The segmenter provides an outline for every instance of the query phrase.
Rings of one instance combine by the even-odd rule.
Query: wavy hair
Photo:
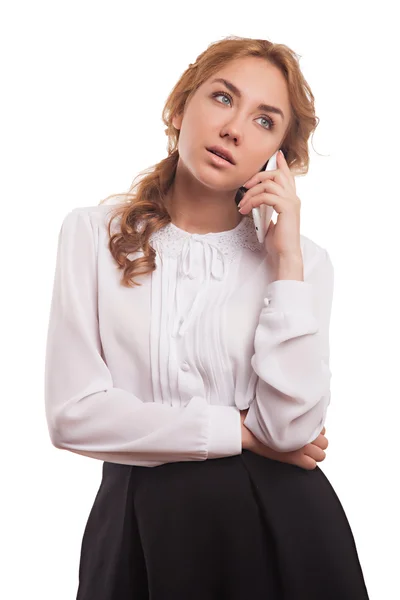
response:
[[[132,278],[150,273],[156,269],[156,252],[149,241],[151,235],[172,221],[163,200],[174,179],[179,157],[178,147],[179,131],[172,124],[173,117],[184,112],[185,106],[197,89],[211,76],[231,61],[246,57],[258,57],[263,58],[280,69],[286,80],[292,112],[291,119],[281,146],[290,169],[297,175],[304,175],[308,172],[309,164],[308,139],[315,130],[320,120],[315,114],[314,96],[300,69],[299,56],[286,45],[273,43],[267,40],[229,36],[208,46],[184,72],[170,93],[163,108],[162,119],[166,127],[165,132],[168,137],[168,155],[158,163],[141,172],[134,180],[143,175],[141,180],[131,186],[128,192],[120,194],[112,194],[99,203],[102,204],[114,197],[126,196],[126,200],[119,203],[112,211],[112,215],[108,225],[109,249],[119,268],[124,271],[120,282],[126,287],[142,285]],[[113,219],[119,219],[119,230],[112,235],[111,228]],[[142,255],[132,260],[128,256],[140,250]]]

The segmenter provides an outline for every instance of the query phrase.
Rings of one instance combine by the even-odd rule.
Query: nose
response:
[[[237,118],[233,118],[221,129],[221,137],[225,137],[227,136],[233,139],[237,143],[241,140],[242,136],[240,123]]]

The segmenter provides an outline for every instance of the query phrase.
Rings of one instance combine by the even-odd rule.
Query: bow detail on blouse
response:
[[[172,333],[173,337],[184,335],[193,317],[199,310],[205,301],[211,278],[222,281],[225,275],[226,267],[225,258],[224,254],[218,245],[206,239],[202,235],[192,234],[185,239],[178,261],[178,280],[175,292],[175,313],[176,315]],[[180,277],[183,279],[187,277],[192,280],[201,274],[201,268],[195,269],[195,243],[199,243],[203,246],[204,268],[205,273],[204,282],[199,288],[197,292],[193,303],[186,317],[181,316],[179,310],[179,298],[178,289]],[[203,300],[202,304],[199,303]]]

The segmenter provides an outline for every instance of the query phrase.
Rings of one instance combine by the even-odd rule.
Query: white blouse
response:
[[[330,399],[329,328],[333,291],[333,267],[327,251],[305,236],[300,235],[304,266],[304,280],[273,280],[267,266],[264,246],[259,244],[251,216],[245,216],[234,229],[217,233],[191,234],[171,223],[151,236],[150,242],[156,251],[156,271],[134,279],[143,285],[129,289],[119,283],[122,274],[108,249],[108,215],[113,206],[103,205],[75,208],[64,217],[59,234],[47,340],[45,368],[45,408],[50,437],[54,446],[82,455],[110,462],[151,467],[175,461],[195,461],[236,455],[242,453],[240,410],[249,408],[245,424],[260,441],[280,452],[298,449],[316,438],[323,428]],[[128,256],[132,259],[144,255],[140,251]],[[113,219],[112,232],[118,227],[118,219]]]

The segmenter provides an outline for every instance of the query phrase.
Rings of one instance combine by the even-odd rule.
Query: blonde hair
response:
[[[142,284],[134,281],[133,277],[149,274],[156,269],[156,252],[149,242],[151,235],[172,221],[164,203],[163,199],[174,179],[179,157],[178,148],[179,131],[172,124],[173,117],[183,113],[185,105],[198,88],[212,75],[233,60],[246,57],[260,57],[279,68],[286,79],[292,113],[292,117],[281,146],[290,169],[298,175],[304,175],[308,172],[309,164],[308,139],[319,123],[319,118],[315,115],[314,96],[300,69],[298,55],[284,44],[275,44],[267,40],[230,36],[212,44],[198,56],[195,63],[189,65],[168,96],[162,114],[163,121],[166,126],[165,132],[168,137],[168,156],[156,164],[141,172],[136,178],[143,174],[143,179],[131,186],[128,192],[109,196],[99,203],[107,202],[110,198],[126,196],[127,200],[120,203],[112,211],[112,215],[108,225],[109,249],[119,268],[123,273],[121,280],[122,285],[129,287]],[[116,218],[120,219],[118,232],[111,234],[112,221]],[[128,259],[128,255],[141,250],[143,255],[133,260]]]

